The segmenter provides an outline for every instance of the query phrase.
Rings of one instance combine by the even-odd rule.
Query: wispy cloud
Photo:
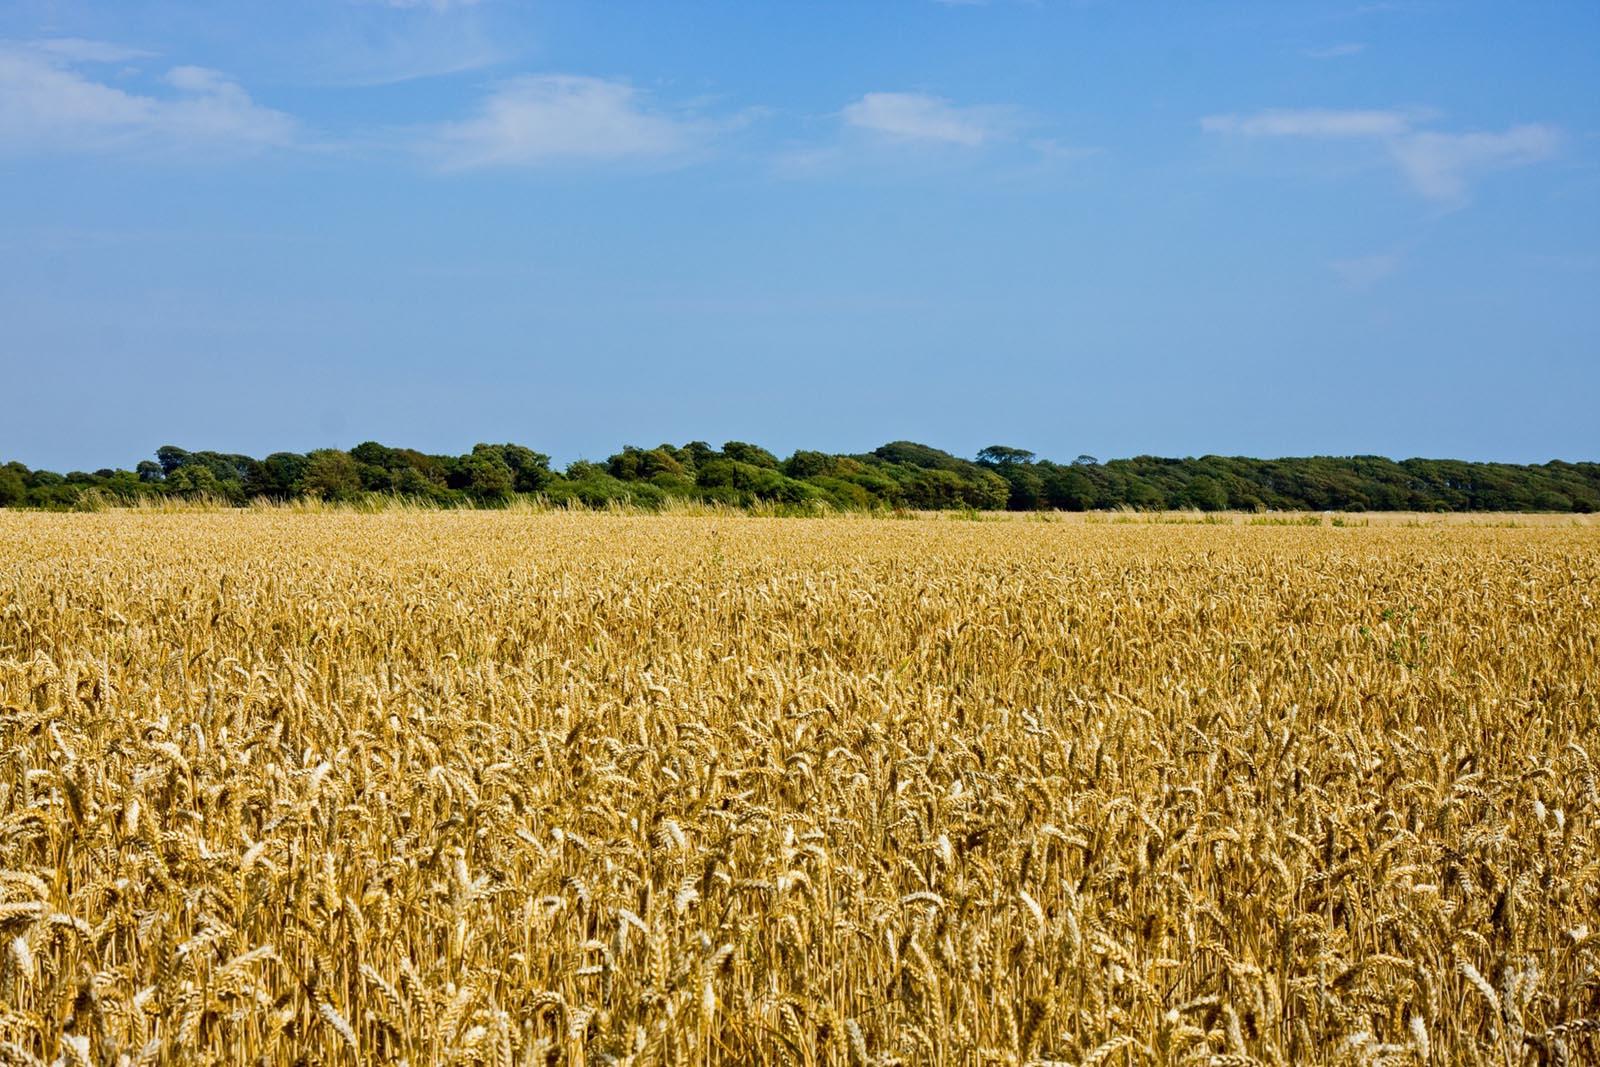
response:
[[[1270,109],[1248,115],[1227,114],[1208,116],[1201,120],[1202,129],[1211,132],[1269,137],[1360,138],[1379,138],[1399,136],[1410,131],[1416,113],[1395,110]]]
[[[286,146],[296,139],[296,122],[291,116],[255,103],[243,88],[220,72],[190,65],[171,68],[161,81],[168,91],[135,92],[100,81],[78,69],[79,63],[115,62],[131,58],[130,51],[90,42],[75,42],[64,47],[0,46],[0,152],[21,153],[127,150],[178,151],[200,148],[250,150]]]
[[[682,160],[706,146],[715,134],[730,125],[658,108],[638,90],[624,82],[577,75],[549,74],[518,77],[502,83],[490,94],[473,117],[437,128],[425,142],[425,149],[449,170],[500,166],[531,167],[570,164]]]
[[[156,53],[115,43],[74,37],[40,39],[29,42],[27,47],[68,62],[83,63],[123,63],[153,57]]]
[[[1098,146],[1071,144],[1055,138],[1042,137],[1029,140],[1029,146],[1045,161],[1056,163],[1072,163],[1104,154],[1104,149]]]
[[[1367,290],[1395,274],[1403,264],[1403,255],[1397,251],[1333,260],[1329,266],[1347,287],[1357,290]]]
[[[1308,48],[1303,51],[1304,56],[1312,59],[1323,60],[1346,58],[1357,55],[1365,51],[1368,46],[1363,42],[1346,42],[1320,47]]]
[[[1005,115],[1004,110],[990,107],[958,107],[943,98],[921,93],[905,92],[870,92],[845,107],[840,115],[847,125],[896,140],[934,142],[971,147],[978,147],[1005,134]]]
[[[326,31],[306,43],[302,50],[302,78],[315,84],[354,87],[385,85],[480,70],[509,60],[517,48],[506,32],[493,32],[476,16],[439,19],[422,14],[416,17],[369,17]]]
[[[1201,120],[1201,128],[1209,132],[1250,137],[1364,140],[1379,145],[1417,193],[1444,206],[1459,207],[1468,201],[1470,180],[1483,172],[1531,165],[1551,158],[1558,152],[1563,137],[1556,127],[1541,123],[1517,125],[1502,131],[1444,132],[1420,127],[1432,117],[1429,112],[1412,109],[1374,110],[1276,109],[1246,115],[1230,114],[1207,116]]]
[[[1512,127],[1500,133],[1484,132],[1449,134],[1423,131],[1397,140],[1389,147],[1407,178],[1420,193],[1438,201],[1461,202],[1467,197],[1467,178],[1479,171],[1524,166],[1547,160],[1555,155],[1561,143],[1560,133],[1552,126],[1541,124],[1526,124]]]
[[[476,6],[480,0],[357,0],[355,2],[399,9],[430,9],[436,11],[444,11],[456,8]]]
[[[961,105],[931,93],[874,91],[852,100],[831,117],[838,122],[835,136],[793,144],[773,156],[773,167],[781,177],[802,178],[854,173],[904,176],[911,170],[979,167],[1011,175],[1036,177],[1100,153],[1100,148],[1074,144],[1050,134],[1049,123],[1016,107],[1001,105]]]

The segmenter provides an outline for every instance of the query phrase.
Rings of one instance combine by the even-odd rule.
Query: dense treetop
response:
[[[1508,511],[1592,512],[1600,509],[1600,463],[1507,464],[1362,456],[1261,459],[1211,456],[1177,459],[1144,456],[1103,462],[1085,455],[1061,464],[1011,446],[989,445],[971,461],[916,442],[891,442],[867,454],[843,455],[801,450],[784,460],[754,444],[730,441],[717,448],[698,441],[679,446],[627,447],[602,463],[577,461],[558,472],[546,455],[515,444],[479,444],[463,456],[435,455],[367,442],[352,448],[251,456],[164,446],[134,468],[60,474],[10,463],[0,467],[0,506],[66,509],[158,497],[213,498],[241,505],[255,499],[355,501],[384,494],[442,505],[498,506],[525,496],[598,507],[614,501],[652,509],[675,499],[805,511],[828,507],[851,510],[908,509],[1040,510],[1149,509]]]

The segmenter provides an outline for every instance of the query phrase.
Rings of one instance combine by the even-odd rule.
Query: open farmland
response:
[[[449,513],[0,514],[0,1056],[17,1063],[952,1064],[1496,1064],[1600,1062],[1600,794],[1600,527],[1312,527]]]

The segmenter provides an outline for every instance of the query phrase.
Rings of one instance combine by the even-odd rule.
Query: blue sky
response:
[[[0,19],[0,457],[58,469],[130,466],[162,443],[253,453],[378,441],[460,453],[479,440],[522,442],[566,460],[691,438],[856,452],[907,437],[968,454],[997,441],[1052,456],[1386,454],[1528,461],[1600,457],[1600,3],[1138,3],[1122,0],[599,3],[574,0],[278,0],[274,3],[9,0]]]

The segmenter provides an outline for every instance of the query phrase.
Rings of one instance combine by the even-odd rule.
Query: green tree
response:
[[[307,457],[298,453],[279,452],[268,455],[262,464],[262,490],[265,495],[278,499],[287,499],[300,494],[304,488],[304,481],[309,462]]]
[[[395,467],[397,458],[394,450],[373,441],[366,441],[351,449],[350,454],[357,463],[387,469]]]
[[[824,453],[815,451],[797,451],[784,463],[784,471],[789,477],[805,480],[809,480],[829,474],[835,469],[835,458]]]
[[[624,446],[623,451],[608,458],[608,469],[612,476],[625,481],[651,480],[660,475],[684,476],[687,472],[684,465],[670,446],[664,445],[648,451],[635,446]]]
[[[157,449],[156,454],[159,463],[164,474],[169,476],[186,462],[190,455],[186,450],[173,445],[163,445]]]
[[[732,459],[720,456],[705,461],[698,466],[697,486],[711,488],[734,485],[737,465]]]
[[[216,477],[211,468],[203,464],[189,464],[175,468],[168,476],[165,483],[168,491],[185,496],[204,496],[209,497],[225,495],[222,484]]]
[[[513,473],[514,491],[526,493],[541,492],[553,482],[556,477],[549,467],[550,457],[521,445],[507,444],[500,446],[502,458]]]
[[[981,463],[996,466],[1003,466],[1015,464],[1026,464],[1032,462],[1035,457],[1035,453],[1026,450],[1008,446],[998,445],[990,445],[981,450],[977,455],[977,460]]]
[[[480,444],[475,447],[471,455],[464,457],[462,466],[468,476],[467,490],[478,501],[484,503],[499,503],[505,501],[512,493],[515,483],[515,473],[505,459],[502,451],[496,446]]]
[[[765,449],[755,445],[736,441],[729,441],[723,445],[723,454],[737,462],[773,469],[778,469],[781,465],[776,456]]]
[[[1228,496],[1226,491],[1216,479],[1203,475],[1194,478],[1187,488],[1183,502],[1187,505],[1206,511],[1216,511],[1225,510],[1228,505]]]
[[[1009,493],[1006,505],[1007,509],[1015,511],[1035,510],[1043,506],[1044,480],[1034,464],[1022,462],[1008,462],[1000,466],[998,472],[1009,485]]]
[[[697,469],[709,461],[721,455],[704,441],[691,441],[680,450],[680,454],[687,466]]]
[[[963,471],[975,468],[975,464],[944,451],[911,441],[894,441],[881,446],[873,452],[872,456],[889,463],[919,468]]]
[[[23,475],[13,468],[20,464],[9,464],[0,468],[0,507],[16,507],[25,503],[27,495],[27,487]]]
[[[385,467],[361,462],[357,462],[357,475],[363,490],[371,492],[385,492],[391,490],[394,486],[394,477],[391,471]]]
[[[431,481],[415,468],[405,465],[394,475],[393,490],[405,496],[442,502],[448,497],[448,491]]]
[[[348,498],[360,491],[361,486],[357,464],[349,453],[338,449],[317,449],[305,455],[307,462],[302,482],[303,492],[333,500]]]

